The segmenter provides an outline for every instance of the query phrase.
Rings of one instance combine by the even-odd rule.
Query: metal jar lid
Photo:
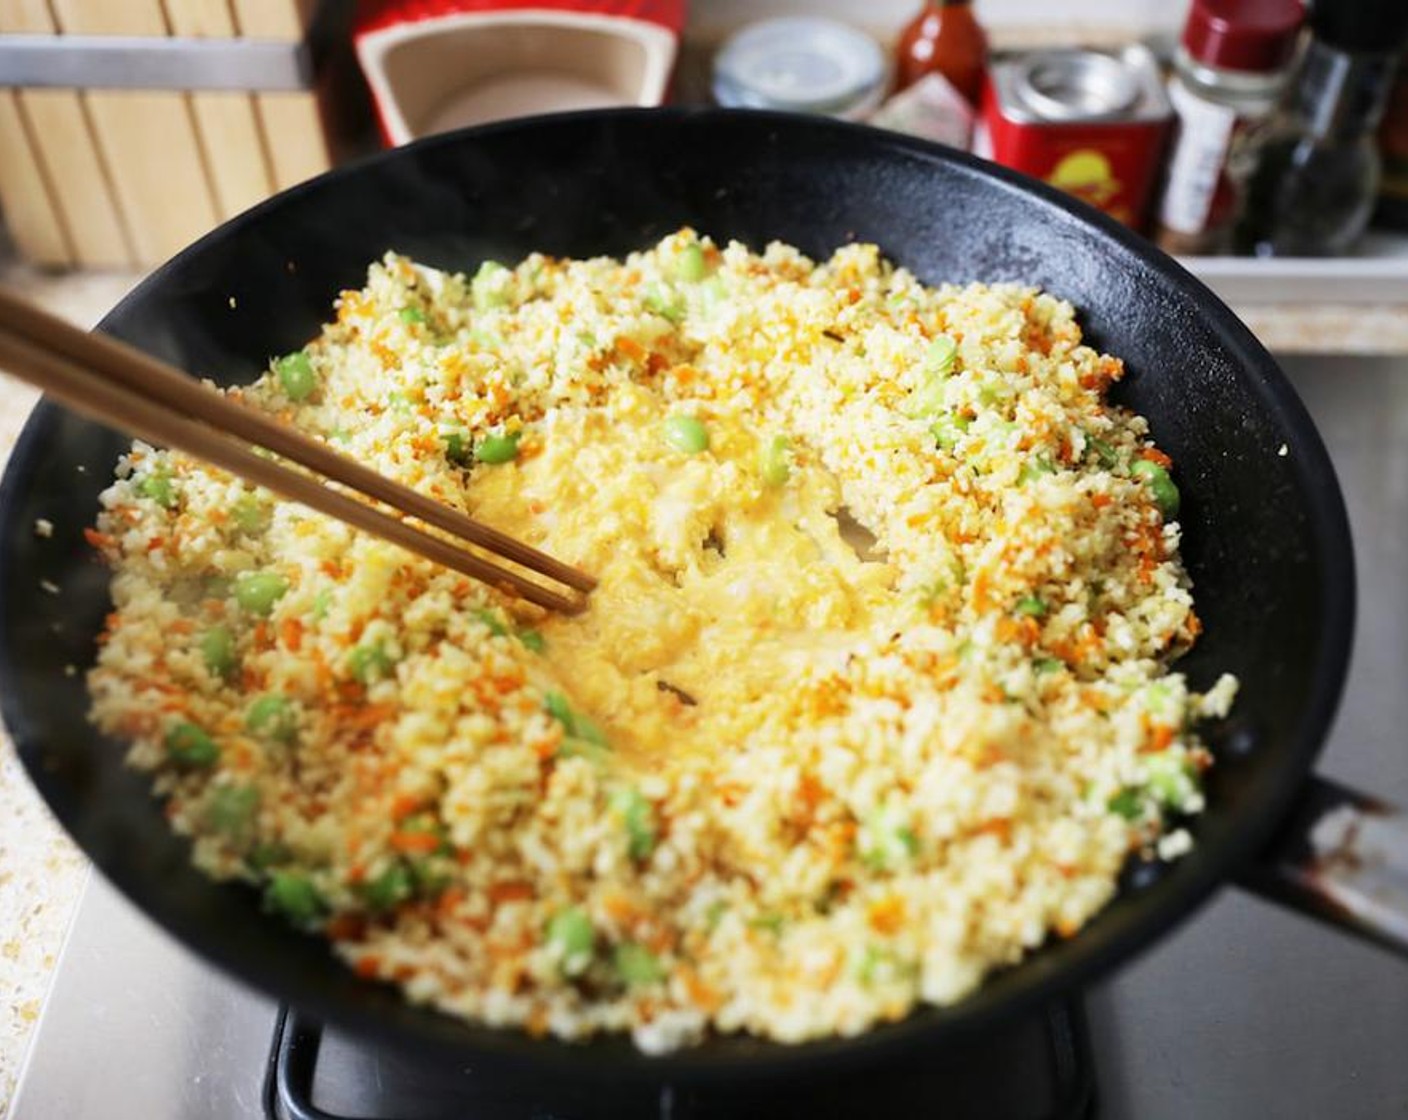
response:
[[[727,40],[714,60],[713,91],[716,102],[725,107],[777,109],[852,118],[863,116],[882,101],[888,77],[884,52],[873,38],[841,22],[815,17],[786,17],[751,24]]]
[[[1036,54],[1020,62],[1015,76],[1017,96],[1035,113],[1046,120],[1097,120],[1125,115],[1139,98],[1140,88],[1135,75],[1118,59],[1094,51],[1060,50]]]

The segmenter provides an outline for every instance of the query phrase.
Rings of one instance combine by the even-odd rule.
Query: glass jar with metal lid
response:
[[[1229,250],[1232,231],[1242,209],[1246,185],[1256,165],[1267,124],[1285,84],[1304,13],[1300,0],[1193,0],[1175,58],[1168,92],[1178,118],[1158,211],[1155,241],[1169,253],[1214,254]]]

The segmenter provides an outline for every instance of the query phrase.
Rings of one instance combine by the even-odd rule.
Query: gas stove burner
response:
[[[942,1115],[948,1120],[1089,1120],[1096,1112],[1095,1066],[1083,1004],[1073,999],[986,1035],[947,1046],[930,1057],[874,1068],[863,1076],[809,1077],[805,1083],[783,1082],[742,1087],[622,1086],[604,1093],[598,1084],[555,1084],[483,1068],[468,1070],[376,1050],[286,1006],[279,1008],[263,1097],[269,1120],[729,1120],[767,1120],[795,1116],[815,1120],[882,1120]]]

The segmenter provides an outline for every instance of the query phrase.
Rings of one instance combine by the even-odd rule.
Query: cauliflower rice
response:
[[[1103,399],[1122,364],[1083,345],[1070,304],[1018,285],[927,288],[866,245],[848,245],[817,265],[786,245],[720,247],[686,229],[623,261],[530,257],[512,269],[489,262],[470,280],[388,254],[317,339],[232,396],[276,415],[395,479],[484,520],[600,577],[585,614],[556,618],[184,455],[137,444],[121,462],[91,539],[112,565],[114,605],[90,679],[94,722],[131,745],[205,873],[259,887],[269,908],[327,937],[350,967],[456,1016],[570,1038],[627,1030],[645,1051],[666,1052],[719,1030],[788,1041],[858,1032],[924,1004],[950,1004],[1051,937],[1071,937],[1110,900],[1129,854],[1180,855],[1210,755],[1193,729],[1202,717],[1226,714],[1235,681],[1196,696],[1167,665],[1200,631],[1178,552],[1177,491],[1143,419]]]

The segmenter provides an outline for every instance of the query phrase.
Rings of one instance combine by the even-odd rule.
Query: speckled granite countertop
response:
[[[80,890],[87,873],[87,861],[58,826],[30,784],[7,736],[0,730],[0,1117],[4,1116]],[[0,266],[0,285],[16,288],[51,310],[85,326],[91,325],[129,289],[137,278],[127,275],[49,277],[24,268]],[[0,373],[0,466],[8,457],[38,393]]]

